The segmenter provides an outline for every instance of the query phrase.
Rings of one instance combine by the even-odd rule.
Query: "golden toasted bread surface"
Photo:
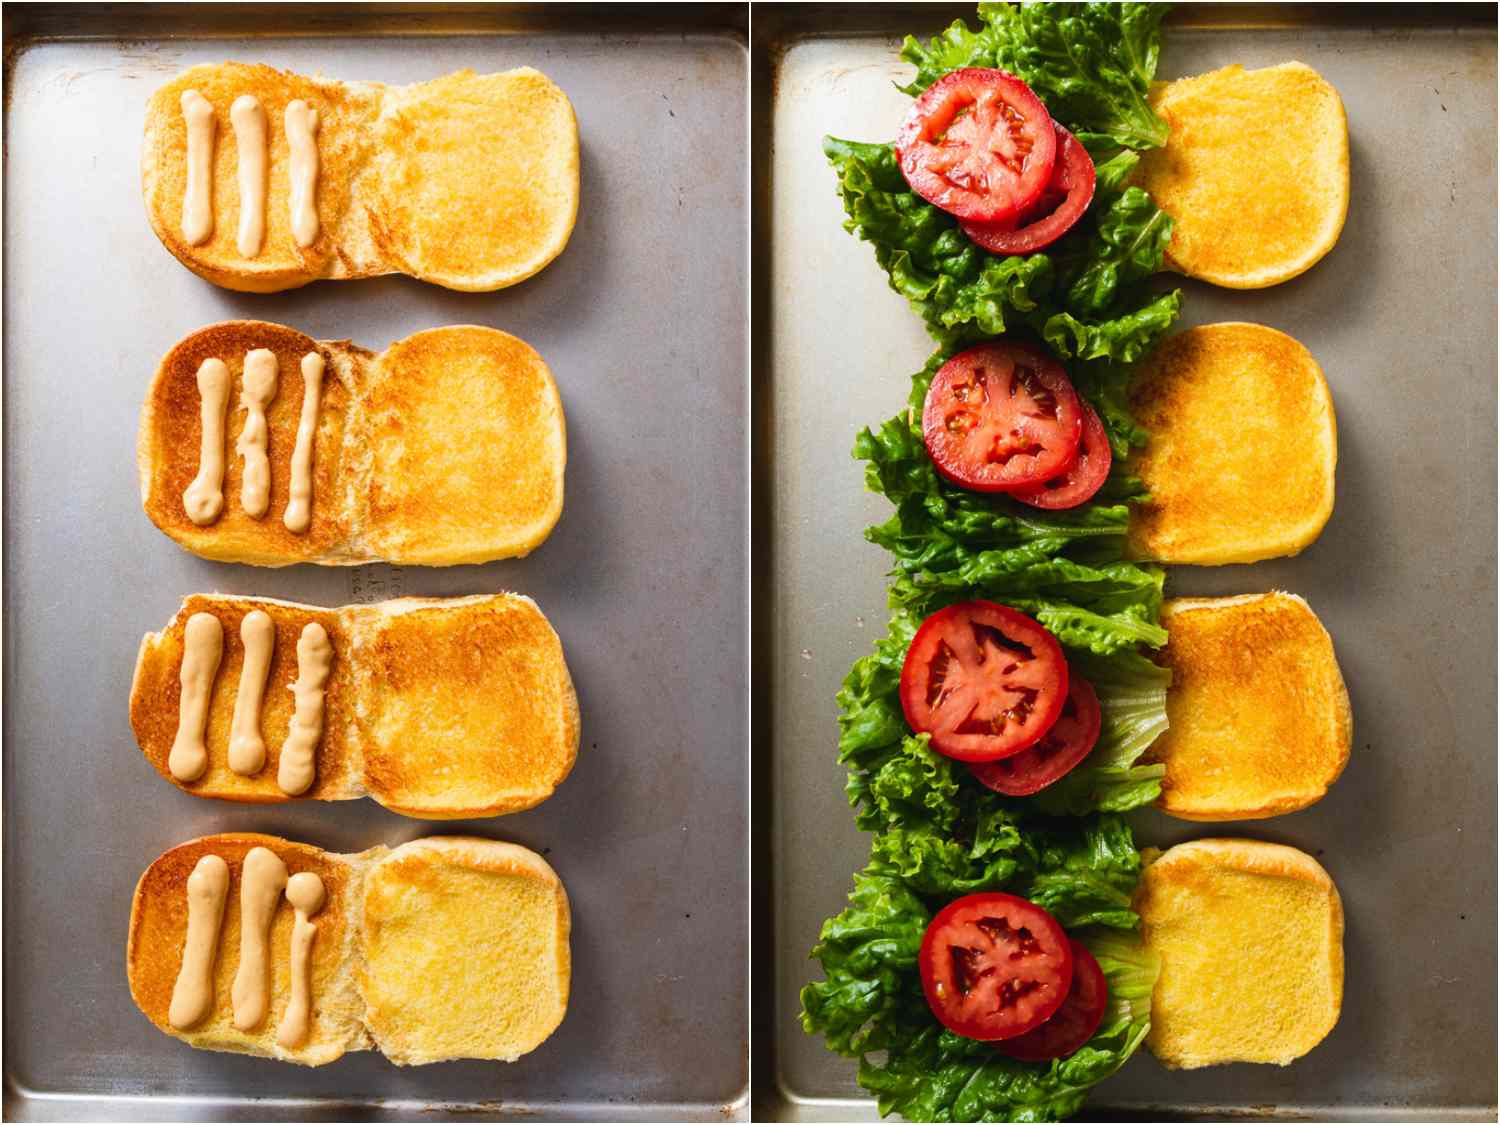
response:
[[[323,704],[323,731],[315,752],[315,781],[304,797],[333,801],[360,796],[364,791],[359,737],[353,725],[357,701],[356,672],[349,659],[352,647],[351,623],[343,612],[268,599],[198,594],[188,596],[165,630],[143,637],[130,698],[131,726],[146,758],[168,781],[196,794],[252,803],[281,802],[289,799],[277,784],[279,761],[293,713],[293,694],[288,688],[298,677],[297,642],[305,625],[322,624],[332,645],[333,659]],[[181,783],[169,772],[168,761],[179,722],[185,627],[190,616],[203,611],[217,617],[223,631],[223,653],[211,694],[205,743],[209,750],[207,772],[194,782]],[[260,728],[266,751],[265,765],[255,774],[245,777],[229,768],[227,746],[246,651],[240,632],[244,617],[256,609],[268,614],[276,631],[260,717]]]
[[[421,85],[391,90],[375,130],[379,169],[376,200],[373,206],[375,236],[386,259],[408,274],[454,289],[481,291],[512,285],[535,274],[562,252],[575,223],[579,191],[579,155],[576,120],[568,97],[542,73],[528,67],[484,76],[465,70]]]
[[[469,599],[464,612],[456,613],[451,603],[393,602],[361,632],[357,659],[367,682],[360,716],[368,794],[394,810],[413,816],[453,818],[519,811],[544,801],[573,768],[580,736],[576,696],[556,633],[530,598],[514,597]]]
[[[1295,61],[1249,71],[1238,65],[1152,87],[1149,101],[1171,130],[1165,147],[1145,153],[1136,177],[1175,222],[1166,257],[1169,266],[1189,276],[1230,288],[1260,288],[1283,282],[1309,269],[1336,244],[1346,217],[1349,195],[1349,148],[1346,116],[1337,91],[1313,69]]]
[[[1160,975],[1154,991],[1148,1046],[1159,1061],[1172,1068],[1192,1068],[1231,1062],[1288,1063],[1310,1051],[1332,1030],[1340,1013],[1343,984],[1343,915],[1339,895],[1328,873],[1311,857],[1293,848],[1251,840],[1207,839],[1178,845],[1146,864],[1136,898],[1145,944],[1161,959]]]
[[[127,949],[127,971],[132,997],[150,1020],[163,1031],[199,1048],[250,1053],[311,1065],[329,1063],[347,1051],[367,1048],[370,1041],[361,1021],[362,1005],[355,987],[353,965],[361,897],[359,857],[345,857],[272,836],[236,832],[191,840],[164,853],[143,874],[134,893]],[[327,899],[313,919],[318,929],[311,952],[311,992],[313,999],[307,1040],[293,1049],[283,1048],[276,1043],[276,1032],[290,996],[290,943],[295,911],[283,902],[274,915],[270,936],[270,1008],[261,1025],[244,1031],[234,1027],[231,987],[240,962],[240,875],[245,855],[257,845],[271,849],[293,874],[309,870],[321,878]],[[204,1020],[183,1032],[172,1027],[167,1019],[173,990],[181,966],[187,931],[187,880],[199,860],[210,853],[226,860],[230,876],[214,968],[214,1003]]]
[[[466,837],[437,837],[402,846],[372,868],[366,881],[359,988],[366,1007],[365,1023],[382,1053],[403,1066],[461,1057],[513,1060],[535,1048],[559,1025],[565,1013],[570,985],[570,915],[567,895],[553,870],[537,854],[513,845]]]
[[[506,593],[447,599],[410,599],[329,609],[267,599],[200,594],[188,597],[166,629],[143,638],[129,700],[132,726],[145,756],[163,776],[194,795],[249,802],[294,800],[279,787],[277,769],[294,706],[289,685],[298,678],[297,642],[303,628],[314,621],[326,628],[334,653],[323,702],[323,728],[315,754],[315,781],[303,797],[333,801],[369,796],[400,813],[428,818],[491,817],[532,807],[548,798],[574,767],[579,739],[579,708],[560,639],[533,600],[524,596]],[[223,629],[223,656],[212,685],[205,740],[209,767],[202,777],[184,784],[171,776],[168,763],[179,720],[186,621],[199,611],[215,616]],[[239,626],[249,611],[264,610],[275,626],[275,645],[260,716],[266,764],[250,777],[234,772],[228,765],[230,727],[245,656]]]
[[[322,344],[292,329],[263,321],[231,321],[210,325],[187,336],[166,354],[150,383],[141,418],[137,453],[144,509],[155,525],[193,553],[213,559],[272,565],[336,559],[348,550],[351,529],[347,503],[342,492],[352,469],[345,461],[346,430],[354,389],[351,362],[359,356],[345,345]],[[223,361],[232,376],[226,420],[222,514],[210,525],[198,526],[189,519],[182,495],[199,470],[202,429],[197,372],[204,360],[213,358]],[[253,349],[268,349],[275,355],[278,369],[276,395],[265,408],[268,456],[271,464],[269,509],[259,518],[248,515],[239,500],[245,464],[234,448],[248,413],[240,404],[245,357]],[[315,351],[325,358],[320,410],[314,439],[312,523],[305,533],[293,534],[281,519],[289,502],[290,470],[303,399],[302,358]]]
[[[1159,807],[1172,815],[1191,820],[1231,820],[1274,816],[1302,809],[1322,798],[1347,765],[1352,741],[1352,714],[1330,636],[1306,602],[1296,595],[1276,592],[1238,597],[1166,600],[1161,617],[1169,635],[1164,657],[1174,676],[1167,695],[1168,729],[1148,751],[1147,758],[1167,765]]]
[[[426,565],[449,565],[526,554],[548,536],[561,514],[566,450],[564,418],[556,384],[541,357],[524,341],[493,329],[470,326],[423,331],[394,344],[378,360],[364,408],[364,426],[372,460],[363,538],[370,553]]]
[[[577,124],[565,93],[531,67],[481,76],[468,70],[409,87],[315,79],[262,66],[228,62],[195,66],[156,91],[148,104],[142,162],[143,193],[152,227],[167,248],[188,268],[220,286],[262,293],[296,287],[321,278],[356,278],[401,271],[456,290],[487,291],[517,283],[539,271],[563,250],[574,226],[579,192]],[[259,99],[267,120],[267,176],[264,243],[255,256],[242,255],[235,240],[239,214],[238,153],[229,108],[243,94]],[[188,150],[181,96],[194,89],[211,104],[216,125],[211,181],[214,228],[207,241],[191,246],[183,234],[182,213]],[[290,216],[290,153],[284,121],[286,105],[298,98],[316,112],[318,236],[306,249],[293,238]]]
[[[126,958],[131,996],[156,1027],[196,1047],[264,1055],[308,1065],[328,1063],[348,1051],[376,1047],[400,1065],[463,1057],[513,1060],[546,1040],[565,1015],[570,985],[570,917],[567,895],[555,872],[538,854],[517,845],[470,837],[437,837],[410,842],[392,852],[382,846],[355,855],[340,855],[272,836],[232,833],[191,840],[162,854],[142,875],[133,898]],[[268,948],[269,1011],[257,1028],[235,1029],[231,988],[239,966],[241,873],[245,857],[254,847],[266,847],[285,863],[289,876],[311,871],[322,879],[326,901],[311,919],[317,928],[312,947],[310,1019],[307,1038],[293,1049],[278,1046],[276,1033],[291,996],[291,937],[295,913],[283,895],[273,915]],[[187,883],[198,861],[211,853],[226,861],[230,877],[213,969],[214,997],[211,1012],[185,1031],[170,1026],[172,991],[183,962],[188,926]]]
[[[156,91],[148,105],[142,163],[142,181],[148,215],[156,235],[184,265],[216,284],[238,290],[268,292],[299,286],[322,276],[364,276],[392,269],[378,260],[353,261],[345,245],[357,241],[339,237],[349,218],[359,221],[364,209],[353,206],[352,191],[368,164],[380,102],[378,86],[318,80],[264,66],[228,62],[194,66]],[[251,259],[241,254],[235,242],[240,208],[237,146],[229,112],[233,102],[243,94],[257,97],[265,113],[267,126],[265,233],[261,251]],[[216,131],[212,165],[213,232],[205,244],[189,245],[183,235],[181,217],[187,174],[186,128],[179,99],[186,90],[195,90],[213,106]],[[302,249],[293,237],[290,219],[290,158],[284,119],[287,103],[298,98],[318,108],[317,142],[320,167],[316,195],[320,234],[311,246]]]
[[[1149,499],[1132,507],[1127,543],[1132,556],[1163,562],[1208,565],[1249,562],[1298,553],[1318,537],[1333,510],[1337,439],[1333,402],[1322,370],[1306,348],[1288,335],[1260,324],[1226,323],[1192,328],[1163,341],[1145,361],[1130,388],[1130,406],[1150,438],[1129,463],[1149,491]]]
[[[397,342],[379,356],[345,341],[316,341],[289,328],[261,321],[229,321],[205,327],[187,336],[165,356],[149,386],[136,446],[143,504],[153,523],[190,552],[213,559],[274,566],[303,562],[348,566],[376,560],[423,565],[474,563],[527,554],[547,538],[561,516],[566,458],[565,417],[553,375],[537,352],[515,336],[484,326],[458,326],[427,330]],[[190,520],[182,495],[199,471],[203,429],[197,371],[206,359],[222,359],[231,375],[224,438],[223,507],[217,518],[202,527]],[[263,515],[251,517],[240,500],[245,461],[235,447],[249,412],[240,403],[246,354],[262,347],[275,354],[278,372],[275,396],[265,408],[271,501]],[[285,524],[304,387],[301,361],[312,352],[326,361],[313,443],[311,527],[295,534]]]

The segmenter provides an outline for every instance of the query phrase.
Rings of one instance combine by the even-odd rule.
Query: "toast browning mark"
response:
[[[319,876],[313,872],[299,872],[288,880],[285,895],[296,912],[290,950],[290,999],[277,1032],[277,1044],[286,1048],[298,1047],[307,1037],[310,1010],[311,974],[311,953],[318,926],[309,920],[322,909],[325,901],[325,889]]]
[[[212,686],[222,657],[222,627],[216,616],[206,613],[196,613],[190,617],[185,628],[184,657],[180,675],[179,721],[168,763],[171,774],[181,782],[196,781],[206,770],[208,762],[205,734]]]
[[[213,974],[229,881],[228,866],[222,857],[208,853],[198,861],[187,881],[188,923],[181,967],[173,989],[169,1012],[170,1025],[180,1030],[189,1028],[201,1021],[211,1009],[214,997]]]
[[[230,115],[237,142],[237,175],[239,191],[239,221],[236,247],[243,256],[250,258],[258,256],[264,239],[266,195],[267,129],[265,113],[257,97],[247,94],[236,98],[231,107]]]
[[[321,624],[314,622],[305,626],[298,643],[298,679],[292,686],[295,702],[294,714],[279,759],[278,786],[287,794],[295,796],[306,792],[312,785],[316,774],[315,751],[322,734],[325,687],[331,671],[332,649],[327,632]]]
[[[319,412],[321,388],[325,362],[320,352],[310,352],[302,358],[301,367],[304,383],[304,393],[291,466],[290,497],[283,519],[284,527],[296,534],[304,533],[311,524],[313,446]]]
[[[189,245],[198,245],[207,241],[212,234],[214,223],[212,203],[212,163],[216,121],[211,103],[194,89],[183,91],[180,102],[187,132],[187,172],[182,215],[183,236]]]
[[[233,1024],[239,1030],[252,1030],[264,1020],[269,1004],[269,933],[282,893],[288,882],[287,866],[276,854],[264,847],[256,846],[246,856],[242,867],[241,888],[241,942],[239,966],[232,986]]]
[[[274,649],[275,627],[269,615],[261,610],[253,610],[242,619],[240,635],[244,648],[244,656],[231,725],[231,732],[228,750],[228,764],[233,771],[244,776],[252,776],[264,768],[266,749],[260,726],[260,716],[264,691]]]
[[[270,492],[270,468],[268,456],[268,426],[265,409],[277,393],[278,377],[278,362],[273,351],[262,348],[249,351],[245,357],[240,404],[246,411],[246,417],[235,449],[244,459],[241,495],[242,508],[253,518],[263,517],[268,508]]]
[[[209,358],[202,361],[197,374],[197,383],[200,399],[200,416],[201,428],[199,470],[183,494],[184,507],[191,521],[200,526],[211,524],[217,519],[223,509],[224,447],[224,428],[230,378],[228,368],[221,359]]]
[[[287,104],[285,112],[285,127],[290,153],[290,224],[296,243],[303,249],[311,247],[318,237],[319,221],[315,203],[319,162],[315,136],[319,122],[318,112],[301,99],[294,99]]]

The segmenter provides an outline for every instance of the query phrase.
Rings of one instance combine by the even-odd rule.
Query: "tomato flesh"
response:
[[[1064,1002],[1049,1020],[1027,1033],[995,1044],[996,1051],[1018,1060],[1039,1062],[1071,1055],[1091,1039],[1102,1021],[1107,1006],[1108,990],[1106,979],[1096,959],[1082,943],[1069,939],[1073,959],[1073,973],[1070,987]]]
[[[1063,777],[1086,758],[1097,742],[1102,723],[1102,713],[1095,691],[1085,679],[1070,672],[1067,698],[1056,722],[1038,742],[1020,753],[1000,760],[972,763],[970,768],[976,779],[995,792],[1011,796],[1028,796],[1036,793]]]
[[[952,604],[932,614],[920,626],[908,650],[900,679],[900,696],[906,719],[914,731],[928,734],[933,750],[960,761],[991,761],[1020,753],[1038,742],[1056,722],[1068,695],[1068,667],[1059,643],[1038,621],[1012,608],[987,600]]]
[[[913,191],[932,204],[961,219],[986,222],[1013,222],[1040,197],[1052,178],[1057,153],[1057,136],[1048,112],[1023,80],[998,69],[962,68],[941,77],[915,100],[896,137],[895,148],[902,174]]]
[[[985,492],[1006,492],[1037,487],[1066,473],[1077,459],[1084,426],[1084,406],[1059,362],[1031,345],[1000,340],[972,347],[950,358],[933,377],[925,399],[922,419],[924,442],[939,474],[962,488]]]
[[[1034,488],[1015,490],[1011,494],[1016,500],[1038,508],[1053,510],[1072,508],[1081,505],[1094,497],[1108,478],[1112,463],[1112,452],[1107,434],[1099,417],[1091,405],[1080,397],[1084,420],[1077,460],[1063,473]]]
[[[1093,201],[1096,185],[1095,166],[1087,151],[1067,129],[1054,123],[1057,139],[1057,154],[1051,179],[1037,200],[1015,220],[1000,223],[962,222],[961,229],[968,238],[986,251],[1001,255],[1029,254],[1044,249],[1072,229]]]
[[[1039,1028],[1058,1011],[1068,995],[1073,975],[1073,948],[1061,925],[1048,912],[1023,898],[998,892],[983,892],[959,898],[939,911],[927,928],[919,952],[919,972],[929,1006],[940,1023],[961,1036],[984,1041],[1007,1040]]]

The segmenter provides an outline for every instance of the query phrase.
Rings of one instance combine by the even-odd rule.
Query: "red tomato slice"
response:
[[[972,763],[970,768],[977,780],[998,793],[1017,797],[1032,795],[1061,778],[1081,762],[1095,746],[1101,729],[1102,715],[1096,693],[1088,681],[1070,671],[1068,695],[1058,719],[1039,741],[1019,754],[995,761]]]
[[[1057,136],[1047,110],[1023,81],[999,69],[969,68],[952,71],[931,85],[915,100],[894,142],[901,171],[912,190],[927,201],[961,219],[989,222],[1015,221],[1041,195],[1052,177],[1057,151]]]
[[[961,227],[965,235],[984,250],[1001,255],[1029,254],[1041,250],[1067,233],[1078,221],[1092,202],[1096,185],[1095,166],[1089,154],[1067,129],[1054,123],[1057,139],[1057,155],[1051,179],[1039,198],[1018,219],[1001,223],[962,222]]]
[[[1056,722],[1068,695],[1068,667],[1058,641],[1038,622],[1013,608],[989,601],[971,601],[946,607],[929,616],[919,628],[907,652],[900,680],[901,703],[908,722],[917,733],[928,733],[933,750],[960,761],[990,761],[1019,753],[1038,742]]]
[[[1052,1017],[1067,998],[1073,975],[1073,949],[1063,928],[1047,911],[1020,897],[996,892],[970,894],[945,906],[928,925],[919,953],[919,972],[929,1005],[940,1023],[961,1036],[988,1041],[1009,1039],[1026,1034]]]
[[[995,1045],[1000,1053],[1024,1061],[1044,1061],[1073,1054],[1091,1038],[1101,1023],[1107,1006],[1108,992],[1106,979],[1097,961],[1082,943],[1069,939],[1073,959],[1073,974],[1070,989],[1064,1002],[1050,1019],[1033,1030]]]
[[[1084,420],[1078,458],[1067,471],[1035,488],[1018,490],[1010,494],[1017,500],[1038,508],[1053,510],[1075,507],[1093,498],[1107,480],[1112,464],[1112,453],[1107,434],[1096,412],[1086,401],[1080,397]]]
[[[922,422],[924,441],[939,474],[957,486],[983,492],[1011,491],[1036,487],[1067,472],[1078,456],[1084,424],[1083,405],[1060,363],[1040,350],[1015,342],[995,340],[966,350],[950,358],[934,376],[925,399]]]

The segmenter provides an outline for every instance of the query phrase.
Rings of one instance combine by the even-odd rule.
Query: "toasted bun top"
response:
[[[1230,288],[1260,288],[1283,282],[1309,269],[1335,245],[1343,227],[1349,200],[1349,150],[1346,118],[1338,92],[1313,69],[1297,61],[1250,71],[1238,65],[1152,87],[1150,102],[1171,128],[1166,147],[1145,152],[1136,177],[1175,222],[1166,257],[1169,266],[1187,275]]]

